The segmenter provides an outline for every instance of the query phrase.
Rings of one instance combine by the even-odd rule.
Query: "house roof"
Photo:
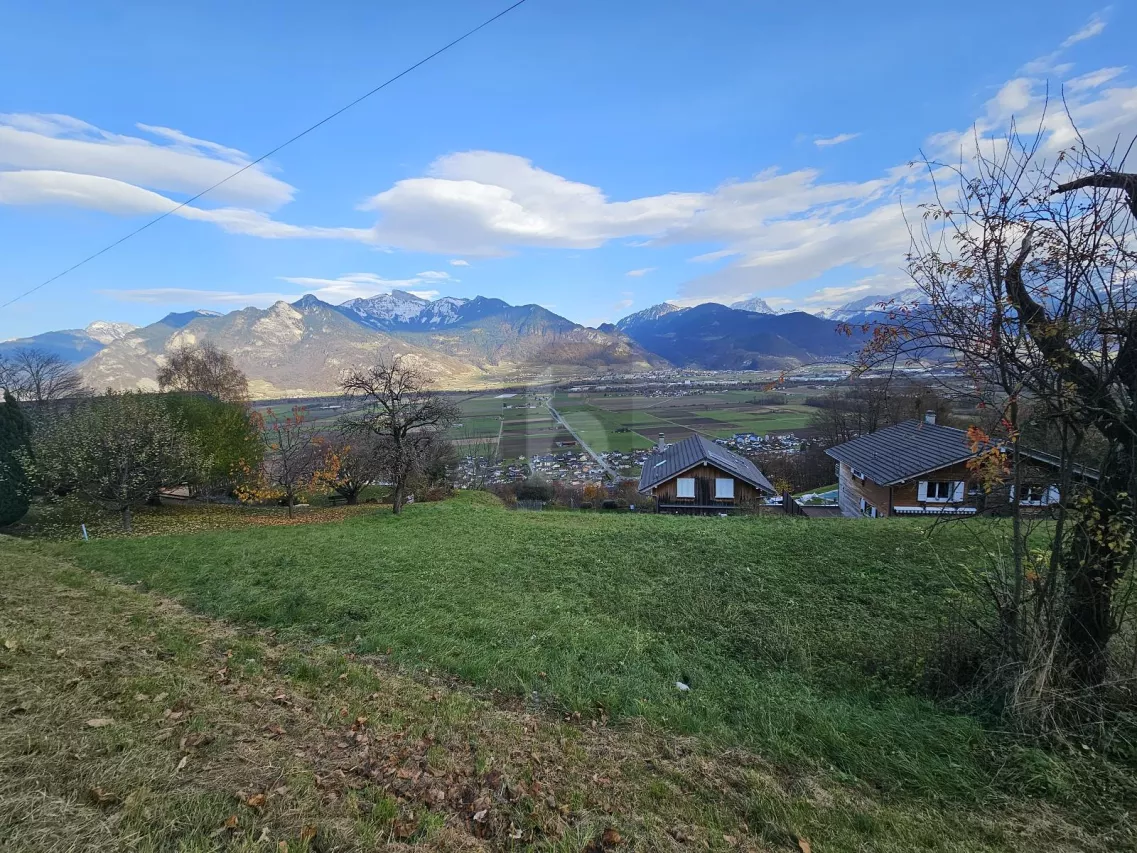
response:
[[[776,493],[771,483],[751,461],[731,451],[700,434],[695,434],[679,442],[668,446],[666,450],[654,453],[645,460],[639,482],[639,491],[644,492],[703,462],[708,462],[757,488],[772,494]]]
[[[902,422],[856,438],[827,450],[828,455],[854,468],[869,479],[881,485],[892,485],[969,459],[974,455],[966,431],[917,419]]]
[[[899,423],[859,437],[826,450],[827,455],[854,468],[869,479],[881,485],[894,485],[970,459],[977,454],[971,448],[971,440],[964,430],[915,419]],[[1020,447],[1021,455],[1055,467],[1059,466],[1060,460],[1054,456]],[[1074,474],[1096,480],[1097,471],[1078,465],[1074,467]]]

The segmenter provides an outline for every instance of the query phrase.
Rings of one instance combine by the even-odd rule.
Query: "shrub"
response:
[[[3,401],[0,405],[0,526],[10,525],[21,519],[28,511],[27,480],[24,468],[18,457],[20,452],[26,452],[30,441],[30,426],[15,398],[5,390]]]
[[[517,500],[536,501],[550,501],[554,496],[554,487],[540,477],[531,477],[517,486],[516,495]]]

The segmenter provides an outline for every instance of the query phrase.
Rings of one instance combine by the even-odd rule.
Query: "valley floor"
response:
[[[934,583],[935,559],[919,559],[914,526],[847,525],[852,540],[874,538],[886,559],[846,568],[854,581],[843,581],[807,540],[805,522],[673,519],[510,513],[472,495],[442,504],[411,507],[402,518],[364,514],[336,523],[101,541],[79,548],[0,537],[0,848],[19,850],[357,850],[688,850],[1118,850],[1135,844],[1126,816],[1133,779],[1117,766],[1003,742],[971,721],[842,672],[848,655],[818,644],[805,662],[793,613],[771,631],[714,637],[690,619],[742,629],[761,599],[818,623],[818,643],[843,636],[856,655],[882,631],[907,623],[912,593]],[[624,613],[633,598],[649,608],[677,607],[664,566],[700,551],[712,565],[731,549],[739,556],[700,584],[722,600],[693,598],[684,614]],[[908,606],[892,608],[881,594],[906,562],[913,571]],[[779,580],[767,572],[793,548],[814,561]],[[236,623],[197,614],[146,589],[151,587]],[[821,622],[840,602],[851,611],[836,627]],[[784,642],[756,664],[749,659],[780,636]],[[551,630],[532,649],[542,617]],[[734,583],[748,573],[757,596]],[[873,612],[879,626],[853,630]],[[681,676],[692,683],[686,694],[672,684]]]

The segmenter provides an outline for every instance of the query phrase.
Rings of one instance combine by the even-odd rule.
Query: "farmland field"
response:
[[[785,394],[786,403],[772,404],[758,400],[762,395],[752,391],[699,392],[675,396],[583,394],[557,391],[551,402],[572,429],[596,452],[643,450],[653,446],[661,432],[669,442],[679,441],[696,432],[715,438],[727,438],[737,433],[801,432],[808,429],[813,408],[801,404],[802,394]],[[462,416],[461,423],[450,430],[449,436],[463,444],[488,443],[505,459],[557,452],[558,442],[571,441],[573,437],[553,420],[542,398],[520,394],[510,397],[489,393],[465,395],[457,400]]]
[[[807,429],[813,409],[800,403],[797,398],[788,395],[786,404],[771,405],[757,400],[761,396],[752,391],[728,391],[715,393],[693,393],[680,396],[650,396],[558,393],[552,402],[574,429],[596,450],[631,450],[650,447],[662,432],[668,442],[680,440],[696,432],[715,438],[727,438],[741,431],[761,435],[771,432],[800,432]]]
[[[679,396],[607,395],[600,393],[573,393],[557,391],[551,402],[575,432],[596,452],[644,450],[653,446],[662,432],[668,442],[679,441],[697,432],[713,438],[728,438],[736,433],[798,432],[808,430],[812,408],[802,404],[803,394],[785,393],[786,403],[772,405],[758,400],[764,395],[753,391],[693,392]],[[460,421],[448,430],[447,437],[473,455],[495,454],[506,460],[556,452],[574,437],[553,419],[546,404],[547,396],[487,392],[450,395],[460,411]],[[330,431],[349,409],[333,402],[321,401],[308,406],[307,417],[319,430]],[[291,414],[292,403],[274,405],[277,415]],[[268,406],[257,406],[264,414]]]

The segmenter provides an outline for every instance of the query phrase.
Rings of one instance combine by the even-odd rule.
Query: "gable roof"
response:
[[[775,489],[763,473],[749,460],[731,451],[700,434],[695,434],[679,442],[671,445],[662,452],[658,451],[646,459],[642,469],[638,489],[644,492],[703,462],[708,462],[759,489],[775,495]]]
[[[879,485],[891,486],[970,459],[978,454],[972,451],[970,438],[965,430],[927,422],[921,418],[902,422],[859,437],[826,450],[827,455],[854,468]],[[1020,455],[1057,468],[1060,464],[1058,457],[1020,447]],[[1097,471],[1075,464],[1073,473],[1091,479],[1097,479]],[[983,450],[990,449],[991,445],[985,445]]]
[[[916,419],[899,423],[859,437],[826,450],[827,455],[849,465],[879,485],[891,485],[970,459],[974,455],[966,431]]]

